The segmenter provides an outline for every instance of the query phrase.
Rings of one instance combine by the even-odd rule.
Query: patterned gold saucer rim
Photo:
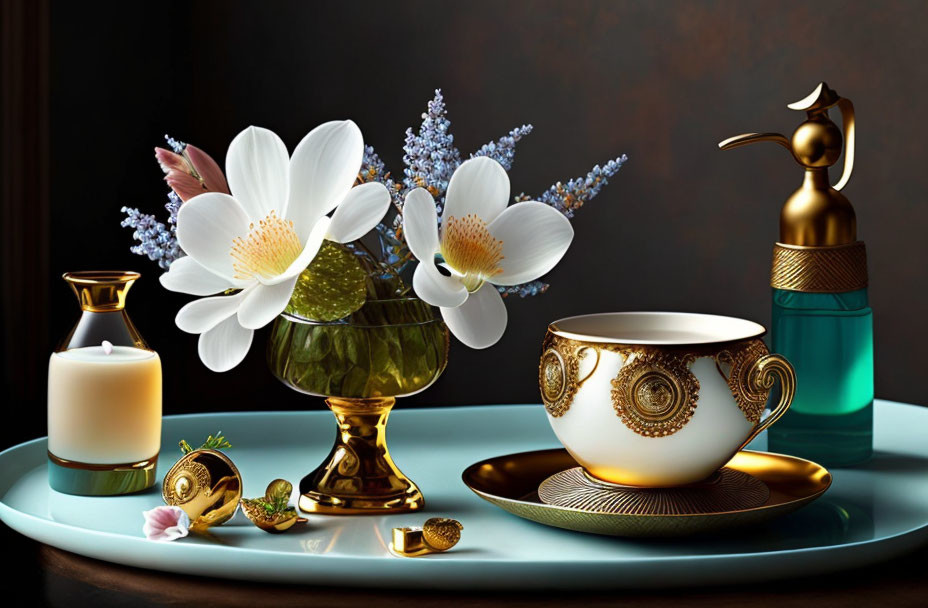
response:
[[[461,474],[465,485],[480,497],[518,516],[547,525],[578,531],[608,535],[632,537],[670,537],[715,532],[737,526],[758,524],[793,511],[820,497],[831,486],[832,476],[825,468],[813,462],[786,455],[752,451],[740,451],[726,466],[750,474],[764,482],[771,491],[765,504],[740,510],[695,514],[622,514],[589,512],[574,508],[549,505],[541,502],[537,494],[537,486],[551,475],[578,465],[565,449],[558,448],[495,457],[471,465]]]
[[[594,478],[581,467],[573,467],[550,476],[541,483],[537,490],[540,501],[548,505],[573,508],[587,512],[638,515],[683,515],[706,514],[747,509],[765,504],[769,497],[769,487],[753,475],[726,466],[702,482],[681,486],[661,488],[641,488],[612,484]]]

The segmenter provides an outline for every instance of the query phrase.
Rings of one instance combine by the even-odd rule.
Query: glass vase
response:
[[[303,512],[339,514],[395,513],[423,509],[425,499],[418,487],[400,471],[389,454],[386,432],[389,414],[397,398],[412,395],[429,387],[446,368],[449,344],[449,332],[432,307],[414,297],[370,301],[346,319],[335,322],[316,322],[288,313],[280,315],[275,322],[268,345],[268,361],[273,374],[293,390],[325,398],[336,419],[337,427],[334,445],[326,460],[301,480],[299,506]]]
[[[153,486],[161,440],[162,376],[160,359],[140,335],[124,309],[128,291],[140,275],[134,272],[114,271],[67,272],[63,277],[77,297],[82,311],[78,321],[50,358],[48,374],[48,466],[50,487],[60,492],[81,495],[114,495],[136,492]]]

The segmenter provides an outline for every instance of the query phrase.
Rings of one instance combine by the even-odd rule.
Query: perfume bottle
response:
[[[872,454],[873,355],[872,312],[868,304],[866,250],[863,242],[857,240],[856,215],[849,201],[840,191],[847,184],[853,168],[855,128],[854,108],[850,100],[841,97],[823,81],[809,96],[787,107],[806,112],[808,117],[789,138],[775,133],[743,134],[721,142],[718,147],[725,150],[760,141],[770,141],[784,146],[804,169],[803,184],[785,202],[780,215],[780,240],[774,246],[771,278],[772,294],[771,348],[793,362],[797,378],[796,394],[790,410],[769,432],[769,449],[815,460],[827,466],[846,466],[865,462]],[[844,166],[842,176],[833,188],[829,182],[828,168],[837,162],[842,152],[842,131],[829,119],[828,110],[836,106],[842,114],[844,131]]]
[[[125,310],[126,293],[139,277],[139,273],[116,271],[67,272],[63,277],[78,298],[82,311],[78,322],[50,358],[48,374],[48,477],[51,488],[64,493],[82,495],[112,495],[136,492],[153,486],[161,440],[162,376],[160,359],[139,334]]]

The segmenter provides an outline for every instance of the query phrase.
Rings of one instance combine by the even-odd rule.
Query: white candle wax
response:
[[[102,345],[53,353],[50,358],[48,378],[48,443],[50,452],[61,459],[90,464],[125,464],[143,461],[156,455],[160,448],[162,397],[162,379],[160,359],[155,352],[131,347],[114,346],[108,354]]]

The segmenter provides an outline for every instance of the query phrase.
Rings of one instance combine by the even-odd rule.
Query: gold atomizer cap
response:
[[[780,216],[780,240],[774,246],[771,284],[774,288],[807,292],[841,292],[867,287],[866,251],[863,243],[857,240],[856,216],[850,201],[840,192],[848,182],[853,169],[855,144],[855,116],[852,102],[840,96],[822,81],[806,98],[788,105],[790,109],[806,112],[807,118],[789,138],[777,133],[750,133],[736,136],[719,143],[720,149],[726,150],[761,141],[768,141],[783,145],[804,169],[803,183],[784,203]],[[827,169],[841,158],[842,147],[844,151],[843,175],[833,187],[830,183]],[[842,113],[844,133],[829,118],[827,110],[837,106]]]

